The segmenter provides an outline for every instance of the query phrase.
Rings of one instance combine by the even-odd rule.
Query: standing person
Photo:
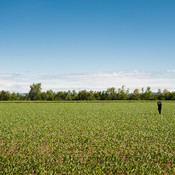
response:
[[[161,101],[157,102],[159,114],[161,114],[162,107],[162,103],[160,102]]]

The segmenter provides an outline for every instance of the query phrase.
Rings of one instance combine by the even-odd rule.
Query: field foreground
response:
[[[139,174],[175,174],[175,103],[163,102],[163,110],[162,115],[158,114],[156,102],[141,103],[120,103],[115,103],[0,103],[0,174]]]

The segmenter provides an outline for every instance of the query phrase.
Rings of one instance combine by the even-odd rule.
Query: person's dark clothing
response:
[[[162,103],[157,103],[158,107],[159,114],[161,114],[162,107]]]

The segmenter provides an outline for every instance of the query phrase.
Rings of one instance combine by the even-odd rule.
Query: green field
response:
[[[175,103],[171,102],[163,102],[163,110],[162,115],[158,114],[156,102],[141,102],[137,103],[131,102],[117,102],[115,103],[0,103],[0,174],[139,174],[175,174]]]

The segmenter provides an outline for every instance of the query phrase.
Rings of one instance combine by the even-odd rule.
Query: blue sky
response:
[[[73,89],[102,90],[113,86],[117,88],[124,84],[126,87],[131,89],[151,86],[155,92],[158,88],[164,89],[165,87],[171,91],[175,91],[175,5],[175,0],[79,0],[14,0],[0,0],[0,60],[1,64],[0,73],[0,88],[5,90],[19,92],[28,92],[30,84],[40,82],[42,83],[43,90],[53,89],[54,91]]]

